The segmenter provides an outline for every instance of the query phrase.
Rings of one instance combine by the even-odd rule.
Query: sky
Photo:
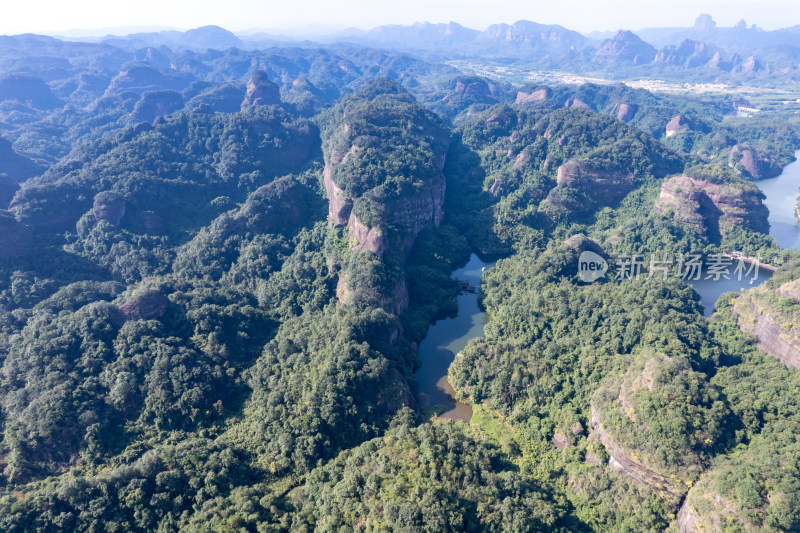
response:
[[[187,29],[214,24],[236,32],[260,29],[283,30],[288,34],[303,30],[312,31],[335,30],[351,27],[366,29],[385,24],[409,24],[417,21],[444,22],[452,21],[481,30],[494,23],[526,19],[541,23],[558,24],[584,33],[653,27],[690,27],[699,13],[710,13],[719,26],[732,26],[741,19],[769,30],[800,24],[800,2],[796,0],[530,0],[318,0],[32,0],[3,0],[0,34],[37,33],[56,34],[72,30],[148,27]]]

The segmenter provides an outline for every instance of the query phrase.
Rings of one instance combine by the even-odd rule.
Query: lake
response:
[[[471,406],[455,401],[453,397],[453,390],[447,379],[448,368],[458,353],[464,348],[469,340],[483,335],[485,314],[479,309],[477,293],[464,292],[458,296],[458,312],[456,317],[439,320],[431,325],[426,336],[419,345],[420,368],[416,373],[420,404],[429,407],[440,406],[444,409],[439,416],[456,420],[469,421],[472,415]],[[467,281],[470,286],[479,286],[482,274],[482,268],[488,266],[474,253],[466,265],[452,273],[453,278]]]
[[[795,213],[795,207],[800,190],[800,150],[795,155],[799,159],[785,167],[780,175],[774,178],[758,180],[754,182],[766,196],[764,203],[769,210],[770,234],[781,248],[800,248],[800,228]],[[703,280],[691,283],[700,295],[706,317],[710,316],[714,309],[714,305],[721,294],[728,291],[739,292],[759,285],[771,277],[772,273],[762,269],[758,278],[752,285],[748,281],[724,280],[717,281]]]
[[[440,407],[440,416],[456,420],[469,421],[472,415],[472,408],[468,405],[454,401],[453,390],[447,379],[448,369],[458,352],[464,348],[470,339],[483,335],[485,315],[478,307],[478,294],[465,292],[458,296],[458,312],[456,317],[439,320],[431,326],[419,347],[420,369],[415,373],[419,389],[418,395],[421,406]],[[780,176],[755,182],[766,196],[765,203],[769,210],[770,233],[782,248],[800,248],[800,226],[795,217],[795,203],[800,190],[800,151],[797,151],[798,161],[786,166]],[[720,295],[726,292],[738,292],[758,286],[771,277],[773,272],[760,268],[758,278],[751,284],[751,275],[743,276],[741,282],[733,274],[734,263],[729,280],[721,279],[717,281],[702,279],[691,283],[700,296],[705,315],[710,316]],[[483,267],[489,267],[474,253],[465,267],[453,271],[452,278],[466,281],[472,286],[479,286]]]

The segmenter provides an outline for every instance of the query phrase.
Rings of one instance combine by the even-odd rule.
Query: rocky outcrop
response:
[[[551,96],[552,92],[549,87],[541,87],[528,92],[522,90],[517,92],[515,103],[517,104],[521,104],[545,100]]]
[[[573,97],[569,97],[565,103],[565,107],[569,108],[588,109],[592,109],[587,103],[580,99]]]
[[[734,304],[734,308],[739,326],[742,330],[756,336],[758,348],[773,356],[788,366],[800,369],[800,324],[796,319],[784,317],[779,309],[774,308],[770,303],[770,295],[786,298],[800,302],[800,280],[795,280],[782,285],[777,289],[770,289],[765,286],[760,287],[739,297]]]
[[[742,175],[754,179],[763,179],[778,176],[782,171],[782,167],[770,156],[745,145],[737,145],[731,148],[728,165]]]
[[[702,42],[686,39],[678,45],[670,45],[663,48],[657,55],[655,59],[655,63],[666,65],[674,65],[683,67],[688,69],[702,66],[708,64],[711,60],[714,54],[708,45]]]
[[[594,53],[594,59],[600,61],[616,63],[631,63],[635,65],[652,63],[657,53],[655,48],[630,31],[619,31],[614,37],[604,41]]]
[[[680,223],[691,227],[700,235],[711,240],[717,240],[726,234],[736,225],[742,225],[756,231],[765,233],[769,232],[768,211],[762,202],[763,195],[754,185],[747,183],[735,183],[719,184],[682,175],[671,178],[662,184],[661,191],[654,207],[656,213],[666,215],[670,214]]]
[[[685,499],[677,515],[677,525],[680,533],[692,533],[698,530],[698,522],[700,518],[694,509],[689,505],[688,500]]]
[[[108,222],[114,225],[118,225],[125,213],[126,207],[126,202],[124,197],[120,194],[112,192],[103,192],[96,195],[93,204],[93,213],[94,217],[98,222],[103,221]]]
[[[700,121],[684,115],[678,114],[670,120],[665,129],[665,134],[667,138],[677,134],[685,133],[695,131],[706,132],[708,131],[708,127]]]
[[[617,103],[611,111],[611,115],[619,120],[624,122],[628,122],[632,120],[639,108],[635,104],[621,103]]]
[[[560,166],[557,172],[557,183],[583,192],[599,203],[606,204],[617,202],[633,189],[634,183],[634,176],[630,173],[615,170],[594,168],[584,162],[572,159]]]
[[[419,189],[413,195],[401,198],[387,206],[385,219],[385,223],[401,230],[405,235],[404,247],[409,248],[417,234],[430,223],[438,225],[442,218],[445,192],[445,175],[441,174]],[[326,165],[323,174],[324,182],[329,202],[328,214],[330,223],[335,227],[346,227],[351,241],[351,249],[355,251],[370,251],[380,256],[384,253],[388,246],[387,234],[382,227],[369,227],[361,222],[353,212],[354,199],[349,197],[333,181],[331,177],[332,170],[335,165],[333,157]],[[444,158],[442,153],[440,169],[443,168]]]
[[[182,108],[184,104],[182,96],[178,92],[166,90],[164,91],[155,91],[145,92],[139,101],[137,101],[131,114],[134,119],[139,121],[152,122],[158,117],[166,116]]]
[[[396,98],[396,105],[390,111],[383,107],[354,109],[352,118],[343,108],[337,129],[331,133],[326,143],[323,179],[328,198],[329,221],[334,227],[347,228],[351,249],[355,251],[369,251],[380,256],[388,249],[390,233],[393,245],[399,251],[408,252],[420,231],[430,224],[438,225],[442,218],[446,182],[443,171],[446,156],[450,142],[449,134],[434,117],[424,110],[397,83],[380,81],[365,90],[365,96],[374,97],[370,91],[379,90],[389,98]],[[400,192],[392,182],[382,183],[388,176],[376,175],[366,184],[360,174],[351,170],[359,168],[365,147],[376,145],[395,161],[389,161],[403,176],[404,184]],[[425,152],[408,152],[407,141],[398,135],[398,130],[405,130],[405,135],[416,139]],[[402,168],[408,163],[393,153],[403,154],[414,161],[414,168]],[[358,217],[371,207],[375,210],[369,220]]]
[[[567,239],[564,243],[565,244],[580,253],[587,251],[593,252],[605,258],[609,258],[602,246],[594,240],[582,233],[578,233]]]
[[[456,81],[454,89],[455,93],[474,100],[477,101],[484,101],[493,98],[492,92],[487,80],[479,77],[459,77]]]
[[[278,86],[270,81],[266,73],[260,69],[253,72],[247,87],[244,99],[241,104],[241,111],[251,107],[256,106],[280,104],[280,92]]]
[[[125,321],[146,320],[157,320],[164,316],[169,304],[169,299],[162,293],[156,289],[148,288],[136,290],[130,297],[129,296],[119,308],[121,314]]]
[[[591,410],[592,417],[590,427],[597,436],[609,454],[608,467],[629,476],[639,483],[648,486],[674,504],[678,503],[681,497],[685,493],[685,489],[679,482],[648,467],[634,459],[630,453],[617,443],[602,425],[596,408],[592,405]]]
[[[139,95],[149,91],[156,91],[165,90],[180,91],[188,87],[191,77],[172,74],[167,75],[148,65],[136,64],[122,70],[111,82],[105,92],[105,96],[118,95],[129,92]]]

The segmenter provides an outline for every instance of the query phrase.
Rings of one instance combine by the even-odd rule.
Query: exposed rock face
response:
[[[565,103],[565,107],[569,108],[590,109],[592,108],[590,106],[582,100],[578,98],[571,98],[573,97],[567,99]]]
[[[529,93],[522,91],[518,91],[516,97],[515,104],[521,104],[544,100],[550,97],[552,93],[551,89],[547,87],[542,87],[537,89],[536,89]]]
[[[445,193],[445,179],[442,173],[431,182],[427,183],[411,196],[401,198],[388,207],[386,214],[386,222],[404,231],[406,238],[405,246],[409,249],[417,234],[430,223],[438,225],[442,218]],[[346,195],[332,180],[331,175],[335,159],[331,158],[324,168],[324,182],[329,201],[329,222],[336,227],[347,227],[349,235],[352,240],[351,247],[354,251],[370,251],[381,257],[388,246],[387,236],[382,229],[369,227],[362,223],[352,211],[354,200]],[[441,161],[439,168],[443,168],[445,155],[441,153]]]
[[[118,308],[123,316],[125,321],[144,320],[153,320],[160,319],[166,312],[169,303],[169,299],[159,291],[155,289],[139,289]]]
[[[729,157],[729,166],[735,169],[738,173],[754,179],[760,179],[774,177],[778,175],[782,172],[782,168],[772,157],[747,146],[739,145],[735,145],[731,150]]]
[[[132,117],[137,120],[152,122],[158,117],[162,117],[170,114],[182,108],[184,104],[182,96],[177,91],[153,91],[144,93],[141,98],[136,104],[132,112]]]
[[[594,55],[595,59],[602,61],[631,63],[637,65],[651,63],[654,59],[657,53],[656,49],[633,33],[629,31],[620,31],[613,38],[605,40],[596,51]]]
[[[340,228],[348,225],[353,205],[353,199],[348,197],[342,190],[338,188],[331,178],[331,174],[334,167],[342,162],[342,157],[338,154],[333,154],[325,166],[323,174],[326,191],[329,203],[329,220],[334,227]]]
[[[660,51],[655,58],[655,62],[667,65],[677,65],[688,69],[705,65],[711,61],[712,57],[712,52],[706,43],[686,39],[678,45],[671,45],[667,46]]]
[[[266,73],[260,70],[254,71],[248,84],[244,100],[241,105],[241,109],[244,110],[250,107],[264,105],[272,105],[280,103],[280,92],[278,86],[270,81]]]
[[[12,214],[4,210],[0,210],[0,259],[5,258],[13,258],[23,256],[29,254],[33,248],[33,240],[31,231],[28,227],[16,221]]]
[[[581,253],[588,250],[606,258],[608,257],[605,251],[599,243],[585,235],[581,233],[579,233],[572,236],[563,243]]]
[[[678,482],[649,468],[633,459],[628,451],[616,443],[609,433],[601,425],[596,408],[592,406],[591,410],[592,416],[590,426],[610,455],[608,464],[609,468],[619,471],[629,476],[639,483],[649,486],[666,498],[676,504],[686,489]]]
[[[687,500],[685,500],[680,509],[677,516],[677,524],[680,533],[692,533],[698,530],[699,515],[692,509]]]
[[[703,124],[696,120],[681,114],[680,114],[673,117],[667,125],[665,129],[665,133],[667,137],[681,133],[686,133],[692,131],[700,131],[705,132],[709,129]]]
[[[611,115],[621,121],[626,122],[632,120],[639,108],[634,104],[622,103],[617,103],[612,110]]]
[[[125,213],[126,205],[124,197],[118,193],[108,192],[103,192],[95,196],[93,207],[93,212],[94,216],[97,221],[105,221],[118,226]]]
[[[393,108],[389,110],[382,107],[364,112],[355,108],[354,124],[347,123],[349,116],[343,109],[340,123],[335,131],[331,132],[326,148],[323,177],[328,199],[329,222],[336,227],[347,227],[352,250],[369,251],[381,256],[389,246],[389,233],[393,237],[392,245],[407,253],[420,231],[430,224],[438,225],[442,218],[446,181],[442,171],[450,142],[449,134],[434,117],[424,110],[398,84],[380,82],[376,87],[389,98],[397,98],[397,109],[403,109],[402,114]],[[369,183],[363,183],[361,175],[349,169],[358,167],[364,149],[381,137],[381,150],[406,150],[405,141],[399,144],[398,130],[405,130],[405,134],[416,139],[425,150],[423,158],[417,161],[412,175],[406,177],[402,193],[383,183],[388,176],[375,175]],[[369,203],[376,199],[378,213],[369,220],[359,220],[359,202]],[[405,152],[409,158],[418,158],[415,152]]]
[[[456,80],[455,92],[464,96],[480,101],[487,99],[492,97],[491,90],[486,80],[482,79],[473,79],[462,77]]]
[[[738,316],[738,324],[742,330],[755,335],[759,349],[775,357],[788,366],[800,369],[800,325],[795,321],[782,318],[779,310],[773,308],[769,305],[767,297],[770,292],[777,292],[779,296],[800,301],[800,280],[794,280],[780,286],[777,291],[761,287],[738,298],[734,306],[734,310]]]
[[[737,225],[743,225],[755,231],[769,232],[768,211],[762,202],[763,194],[754,186],[748,183],[740,183],[718,184],[685,176],[676,176],[664,182],[654,208],[657,214],[672,214],[679,223],[692,227],[698,234],[712,240],[717,240]]]
[[[117,95],[130,92],[140,95],[146,92],[151,91],[168,90],[179,91],[187,87],[190,82],[190,77],[175,75],[166,75],[148,65],[138,64],[122,70],[116,77],[112,79],[105,93],[107,95]]]
[[[557,183],[562,185],[582,191],[597,201],[603,204],[613,203],[619,200],[632,190],[634,183],[634,178],[632,174],[611,170],[594,168],[583,162],[572,159],[560,166],[557,172]]]

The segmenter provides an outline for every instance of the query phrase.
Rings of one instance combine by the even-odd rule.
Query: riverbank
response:
[[[430,326],[424,339],[420,342],[418,354],[421,364],[415,375],[418,387],[418,401],[423,408],[435,412],[439,417],[469,422],[474,412],[471,405],[455,401],[454,392],[447,379],[449,367],[457,355],[471,339],[483,335],[485,313],[479,308],[478,295],[483,269],[488,266],[474,253],[465,266],[454,271],[451,276],[458,281],[462,289],[457,297],[458,311],[455,317],[439,320]]]

